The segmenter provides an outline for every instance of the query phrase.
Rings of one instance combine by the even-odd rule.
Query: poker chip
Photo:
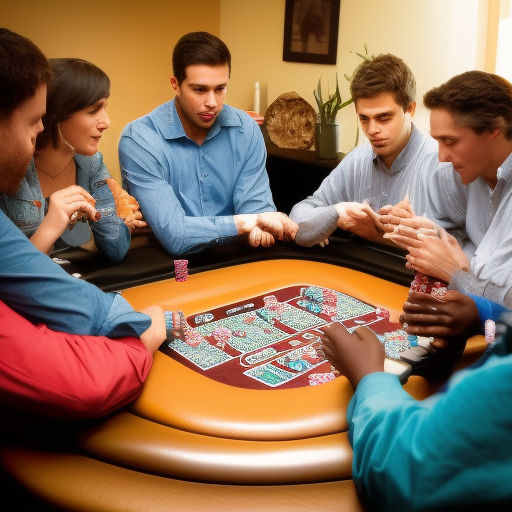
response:
[[[204,323],[209,322],[214,319],[214,315],[211,313],[202,313],[204,314],[197,315],[194,319],[194,321],[196,325]]]
[[[380,318],[389,318],[390,316],[390,314],[389,310],[383,308],[377,307],[375,310],[376,315]]]
[[[416,272],[413,280],[409,289],[414,292],[419,292],[423,293],[430,294],[436,297],[441,298],[448,290],[446,282],[421,273]]]
[[[196,330],[191,328],[187,328],[185,331],[185,341],[188,345],[192,347],[196,347],[201,344],[201,343],[204,339],[202,335]]]
[[[310,287],[301,289],[301,295],[303,295],[307,297],[316,301],[321,302],[323,301],[324,294],[324,290],[320,287],[310,286]]]
[[[270,295],[263,298],[264,302],[264,308],[268,310],[277,315],[281,315],[284,311],[285,307],[283,304],[278,301],[275,295]]]
[[[215,329],[212,333],[213,338],[217,341],[216,345],[217,347],[223,349],[227,341],[230,339],[232,335],[232,331],[228,328],[222,327],[220,327]]]
[[[330,381],[335,380],[336,376],[335,372],[330,372],[326,373],[315,373],[311,374],[308,376],[309,380],[309,385],[311,386],[323,384]]]
[[[305,308],[309,311],[316,314],[320,313],[327,316],[332,317],[337,314],[337,294],[332,290],[313,286],[306,288],[302,288],[300,292],[301,296],[306,298],[298,301],[297,305]]]
[[[174,260],[175,274],[175,280],[178,282],[183,282],[187,280],[188,276],[188,260],[184,259],[180,259],[178,260]]]
[[[337,302],[337,298],[336,294],[333,290],[327,289],[323,289],[323,294],[324,302],[331,304],[336,305]]]
[[[487,344],[492,344],[495,340],[496,326],[494,321],[490,319],[486,319],[485,322],[484,326],[485,340]]]

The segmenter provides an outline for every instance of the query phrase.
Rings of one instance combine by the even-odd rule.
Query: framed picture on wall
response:
[[[340,7],[340,0],[286,0],[284,32],[283,61],[325,64],[336,64]]]

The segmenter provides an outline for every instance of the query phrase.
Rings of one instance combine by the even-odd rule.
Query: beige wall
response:
[[[168,79],[172,74],[171,57],[172,49],[180,36],[190,31],[205,30],[220,36],[220,0],[196,0],[186,9],[186,3],[169,0],[141,0],[137,1],[117,0],[91,0],[87,2],[75,2],[71,0],[0,0],[0,25],[23,35],[34,41],[48,57],[77,57],[89,60],[104,70],[111,78],[111,97],[109,101],[108,111],[112,124],[99,145],[111,174],[119,178],[117,147],[121,131],[128,122],[143,115],[174,96]]]
[[[227,102],[243,108],[251,108],[255,81],[259,81],[262,90],[261,111],[281,94],[294,90],[316,108],[313,92],[320,75],[337,72],[343,82],[342,99],[349,99],[348,84],[342,77],[344,73],[350,75],[360,60],[353,52],[362,52],[365,42],[371,54],[392,53],[404,59],[417,78],[418,106],[415,121],[422,129],[428,131],[428,114],[420,103],[424,92],[454,75],[470,69],[484,69],[485,63],[488,3],[496,0],[376,0],[341,0],[337,65],[326,65],[283,62],[282,54],[285,0],[260,0],[252,2],[237,0],[221,0],[221,35],[233,52],[233,71]],[[356,121],[353,105],[338,113],[338,120],[342,125],[342,150],[349,151],[355,139]]]
[[[233,67],[227,102],[242,109],[252,109],[254,82],[259,81],[261,89],[261,112],[282,93],[296,91],[316,108],[312,92],[321,74],[340,73],[343,99],[349,98],[348,85],[342,76],[351,73],[360,60],[353,52],[361,52],[365,43],[372,54],[391,52],[403,58],[415,73],[418,84],[418,105],[416,123],[424,130],[428,130],[428,115],[421,106],[421,97],[426,90],[467,69],[485,69],[487,21],[489,7],[495,0],[341,0],[340,24],[337,65],[324,65],[284,62],[282,58],[285,0],[197,0],[190,4],[173,0],[149,0],[134,2],[123,0],[92,0],[86,4],[63,0],[0,0],[0,25],[29,37],[50,57],[74,56],[92,61],[108,73],[112,82],[112,91],[108,109],[112,124],[100,146],[106,162],[113,175],[119,177],[117,148],[120,132],[126,123],[146,113],[173,96],[170,84],[172,48],[179,37],[188,31],[205,30],[220,36],[229,45],[233,58]],[[337,116],[342,126],[342,150],[347,151],[353,146],[357,121],[351,105]]]

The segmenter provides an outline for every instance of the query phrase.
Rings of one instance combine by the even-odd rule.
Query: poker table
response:
[[[346,410],[353,391],[345,377],[338,375],[323,381],[312,381],[310,375],[331,375],[329,364],[311,357],[309,341],[319,324],[304,324],[286,333],[287,338],[240,355],[234,352],[234,338],[220,348],[204,341],[213,331],[202,331],[202,346],[209,350],[187,360],[189,347],[174,353],[167,343],[158,351],[141,396],[130,406],[100,421],[61,424],[58,428],[50,420],[23,421],[24,428],[17,432],[18,442],[2,447],[0,456],[8,477],[47,506],[67,510],[149,511],[170,510],[363,510],[351,479],[351,450],[348,440]],[[210,251],[189,259],[189,276],[183,283],[175,280],[173,260],[152,242],[133,248],[124,263],[117,267],[94,265],[81,253],[60,254],[68,271],[108,289],[118,289],[136,310],[156,303],[168,312],[179,311],[198,332],[210,321],[227,322],[235,312],[238,323],[231,330],[243,344],[244,333],[263,317],[255,315],[273,298],[273,307],[296,305],[290,322],[311,318],[305,290],[324,290],[323,298],[336,294],[338,302],[351,299],[362,323],[376,320],[396,324],[413,275],[405,269],[403,254],[354,240],[332,238],[329,247],[305,250],[288,243],[265,250],[253,250],[242,245]],[[441,381],[408,374],[405,389],[417,398],[426,397],[437,389]],[[462,367],[477,358],[485,344],[480,336],[468,341],[465,352],[457,364]],[[270,379],[253,373],[252,360],[274,366]],[[299,369],[279,366],[277,361],[307,364]],[[303,349],[310,359],[295,359],[289,355]],[[271,336],[275,325],[272,321],[266,331]],[[316,312],[317,321],[325,312]],[[227,354],[224,360],[214,358]]]

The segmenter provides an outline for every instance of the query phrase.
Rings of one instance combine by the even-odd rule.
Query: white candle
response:
[[[260,95],[259,82],[255,82],[254,100],[253,109],[254,112],[259,113],[260,105]]]

